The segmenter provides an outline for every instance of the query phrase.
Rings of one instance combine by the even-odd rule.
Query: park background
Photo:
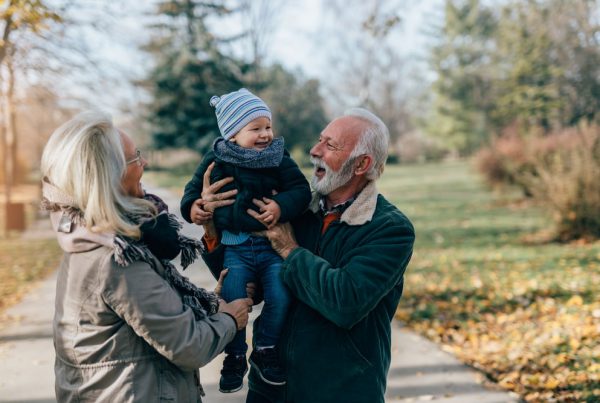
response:
[[[61,254],[54,240],[22,240],[20,232],[45,217],[39,212],[39,161],[45,142],[55,127],[82,109],[99,108],[112,114],[117,125],[133,136],[151,163],[144,177],[153,184],[180,194],[190,174],[218,134],[214,113],[207,99],[245,86],[263,97],[273,110],[275,133],[284,137],[291,154],[310,176],[307,151],[327,122],[350,106],[364,105],[383,118],[391,132],[389,164],[379,185],[380,191],[413,220],[417,233],[414,256],[406,274],[405,290],[396,318],[485,374],[488,379],[530,401],[600,401],[600,65],[600,2],[596,0],[448,0],[408,1],[158,0],[143,2],[107,2],[88,0],[3,0],[0,7],[0,150],[1,154],[0,325],[11,320],[1,314],[55,269]]]

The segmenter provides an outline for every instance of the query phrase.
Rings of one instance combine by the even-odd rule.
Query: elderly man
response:
[[[403,289],[403,275],[412,254],[414,239],[414,229],[409,219],[377,192],[376,181],[383,171],[387,154],[389,135],[385,124],[369,111],[357,108],[334,120],[322,132],[317,143],[310,152],[315,169],[312,180],[314,195],[308,210],[292,224],[265,225],[268,229],[266,233],[274,248],[283,258],[282,278],[295,299],[290,310],[278,348],[287,377],[286,386],[273,386],[264,382],[253,369],[249,376],[249,392],[247,402],[331,402],[335,401],[365,403],[383,402],[391,356],[391,323]],[[203,257],[216,277],[223,267],[218,237],[210,220],[212,210],[231,201],[232,192],[216,193],[223,182],[209,186],[191,212],[193,221],[206,227],[205,242],[210,250]],[[249,209],[249,214],[258,219],[260,214]],[[255,200],[260,211],[264,202]]]

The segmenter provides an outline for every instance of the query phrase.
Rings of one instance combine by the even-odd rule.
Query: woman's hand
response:
[[[214,290],[215,294],[217,294],[220,299],[223,285],[224,279],[228,272],[228,269],[224,268],[225,269],[221,270],[217,284]]]
[[[221,294],[224,280],[228,273],[229,269],[225,268],[220,272],[218,281],[214,291],[222,302],[226,302],[222,299]],[[255,287],[256,289],[255,283],[247,283],[246,288],[248,298],[253,299],[255,292]],[[250,307],[249,312],[252,312],[252,307]]]
[[[257,305],[263,301],[262,291],[258,289],[256,282],[248,282],[246,286],[247,297],[253,300],[253,305]],[[218,281],[214,291],[218,296],[221,304],[226,302],[221,298],[221,293],[223,285],[224,279],[228,273],[229,269],[223,269],[220,273]],[[252,312],[252,308],[251,306],[249,312]]]
[[[247,296],[253,300],[254,305],[257,305],[261,303],[264,299],[262,288],[261,288],[254,282],[250,282],[246,284],[246,288]]]
[[[229,303],[222,301],[219,306],[219,312],[226,313],[230,315],[234,318],[237,325],[237,329],[240,330],[246,327],[248,322],[249,314],[252,308],[253,300],[249,298],[244,298],[240,299],[237,299]]]

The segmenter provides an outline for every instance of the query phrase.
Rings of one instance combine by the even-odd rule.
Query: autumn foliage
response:
[[[469,364],[483,371],[492,380],[524,397],[528,401],[593,401],[600,398],[600,305],[589,286],[576,284],[583,292],[570,293],[553,285],[562,278],[583,278],[600,285],[600,270],[597,264],[591,274],[584,274],[582,267],[570,267],[566,264],[550,276],[533,276],[526,281],[528,272],[537,270],[536,262],[524,263],[506,269],[487,273],[483,270],[494,270],[494,264],[482,267],[481,271],[470,270],[465,273],[467,285],[460,288],[441,279],[441,283],[435,283],[435,276],[426,276],[427,271],[410,275],[404,304],[415,307],[411,309],[399,309],[397,317],[435,341],[444,345],[445,349]],[[464,270],[460,261],[452,261],[458,272]]]
[[[533,198],[552,213],[555,236],[558,240],[565,241],[582,238],[600,238],[600,139],[600,126],[588,125],[580,125],[579,127],[567,129],[548,135],[541,135],[534,132],[526,136],[510,131],[498,138],[488,147],[481,150],[476,157],[476,164],[488,182],[495,187],[505,184],[515,185],[521,188],[524,194]]]
[[[380,187],[414,222],[417,235],[414,257],[406,272],[404,293],[396,316],[410,328],[441,344],[444,349],[486,374],[489,379],[518,394],[526,401],[539,402],[555,401],[562,402],[582,401],[593,402],[600,400],[600,300],[597,295],[600,282],[600,242],[580,241],[576,242],[532,244],[524,241],[528,235],[544,228],[552,216],[534,204],[522,201],[522,194],[508,190],[501,193],[491,193],[477,183],[477,177],[465,163],[402,168],[402,173],[387,169]]]
[[[2,311],[18,302],[27,291],[34,285],[36,281],[44,278],[51,274],[58,266],[62,252],[54,239],[36,240],[29,240],[25,241],[18,239],[0,239],[0,317]]]

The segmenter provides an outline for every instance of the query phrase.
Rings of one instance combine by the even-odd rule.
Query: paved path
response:
[[[52,344],[51,325],[54,307],[55,275],[38,285],[20,304],[5,312],[11,319],[8,323],[0,324],[0,402],[23,402],[40,403],[55,402],[53,388],[54,377],[53,372],[54,353]],[[392,361],[388,379],[386,402],[412,402],[433,400],[442,402],[483,403],[518,402],[517,398],[510,394],[481,385],[481,374],[464,365],[432,343],[415,334],[401,328],[398,323],[394,323]],[[246,387],[235,394],[223,394],[218,391],[219,373],[223,358],[222,354],[201,370],[201,378],[206,390],[205,403],[244,402]],[[198,261],[184,272],[198,285],[213,289],[215,282],[204,265]],[[173,212],[178,210],[178,201],[165,191],[155,191],[168,202]],[[198,227],[188,225],[183,230],[188,234],[199,236]],[[38,237],[48,233],[41,228],[25,236]],[[258,315],[259,310],[255,309],[252,316]]]

